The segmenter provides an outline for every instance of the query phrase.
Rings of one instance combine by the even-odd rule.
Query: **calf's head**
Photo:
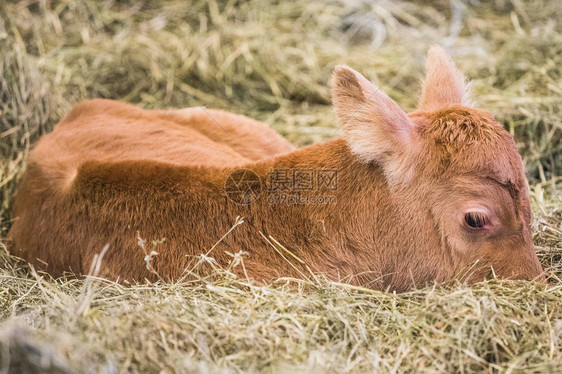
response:
[[[432,221],[431,232],[424,235],[434,236],[432,242],[440,243],[437,252],[447,257],[447,263],[452,264],[449,275],[464,273],[474,282],[489,276],[513,279],[536,279],[544,276],[532,243],[530,228],[531,212],[522,162],[513,138],[490,114],[470,107],[469,86],[448,55],[439,47],[432,47],[428,53],[427,71],[419,107],[408,115],[391,99],[377,87],[355,71],[345,66],[338,66],[334,72],[332,92],[336,114],[344,126],[344,136],[352,153],[364,163],[377,163],[382,168],[390,193],[407,198],[403,202],[416,205],[414,213]],[[423,260],[424,253],[419,253],[418,260]]]

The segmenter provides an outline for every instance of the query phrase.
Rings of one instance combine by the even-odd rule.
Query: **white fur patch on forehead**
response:
[[[428,53],[426,64],[426,76],[422,90],[422,94],[418,108],[421,110],[432,111],[451,105],[455,104],[467,106],[471,106],[470,91],[470,84],[462,73],[458,70],[450,57],[442,47],[436,45],[431,47]]]

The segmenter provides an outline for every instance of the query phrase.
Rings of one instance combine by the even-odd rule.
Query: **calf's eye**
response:
[[[484,228],[487,223],[487,218],[483,213],[479,212],[469,212],[464,215],[465,224],[469,227],[473,229],[479,229]]]

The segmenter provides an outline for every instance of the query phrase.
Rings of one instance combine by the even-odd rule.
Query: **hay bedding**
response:
[[[525,160],[533,200],[535,244],[550,280],[547,287],[529,283],[489,281],[470,287],[455,282],[399,295],[385,294],[318,279],[312,282],[281,281],[266,287],[257,287],[218,268],[215,276],[183,284],[149,284],[122,286],[92,277],[85,280],[53,279],[32,269],[0,248],[0,372],[333,372],[558,372],[562,370],[562,293],[561,270],[562,232],[561,189],[562,151],[562,9],[556,1],[425,2],[280,2],[260,0],[237,1],[17,1],[0,1],[0,232],[4,236],[10,225],[10,200],[33,141],[49,130],[76,102],[92,96],[124,100],[150,108],[202,105],[236,111],[268,122],[295,144],[303,145],[328,138],[337,128],[330,106],[327,82],[334,64],[347,63],[377,82],[407,110],[415,107],[425,51],[435,41],[448,47],[461,69],[473,79],[474,97],[514,134]]]

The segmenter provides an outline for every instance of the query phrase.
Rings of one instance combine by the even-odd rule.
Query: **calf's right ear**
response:
[[[348,143],[351,151],[361,160],[365,162],[376,162],[381,164],[389,182],[404,182],[411,174],[414,160],[412,156],[417,147],[416,130],[414,124],[403,110],[379,88],[353,69],[343,65],[339,65],[334,69],[331,88],[333,105],[337,116],[343,128],[344,137]]]

